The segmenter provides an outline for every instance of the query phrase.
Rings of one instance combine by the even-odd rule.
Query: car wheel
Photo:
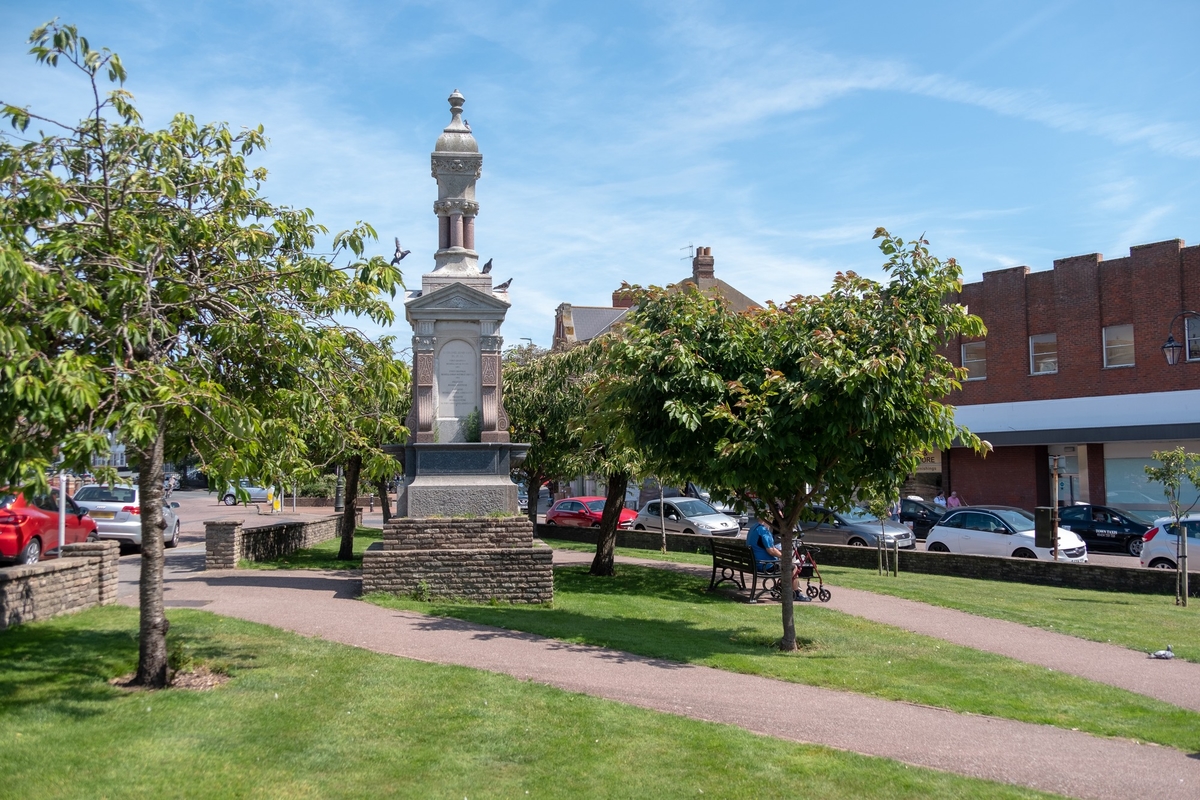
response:
[[[224,504],[228,506],[232,506],[236,505],[237,501],[235,495],[231,494],[227,494],[223,499]]]
[[[684,534],[693,534],[696,532],[695,531],[689,528],[685,528],[683,531]]]
[[[1136,537],[1129,540],[1127,544],[1127,552],[1134,557],[1139,557],[1142,552],[1144,544],[1142,537]]]
[[[866,547],[866,543],[863,539],[853,538],[848,543],[849,546],[860,547]]]
[[[641,524],[634,525],[634,529],[638,531],[644,531],[645,527]]]
[[[178,544],[180,528],[179,522],[175,522],[171,539],[166,543],[166,547],[171,548],[175,548]]]
[[[86,539],[87,542],[91,543],[95,543],[100,541],[98,534],[94,531],[89,533]]]
[[[927,546],[927,550],[933,552],[939,552],[946,553],[950,552],[948,547],[944,543],[935,541]]]
[[[1012,558],[1031,559],[1036,559],[1037,557],[1035,553],[1025,548],[1020,548],[1013,552]]]
[[[557,523],[553,520],[547,520],[545,524],[552,526],[557,526]]]
[[[1148,566],[1153,569],[1172,570],[1177,570],[1177,565],[1169,560],[1164,558],[1160,558],[1152,561]]]
[[[601,527],[601,523],[599,522],[593,522],[590,527],[593,528],[599,528]]]
[[[30,565],[35,564],[40,560],[41,552],[41,542],[37,537],[31,539],[18,555],[17,564]]]

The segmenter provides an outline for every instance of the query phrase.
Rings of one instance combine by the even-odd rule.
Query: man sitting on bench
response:
[[[779,572],[779,560],[782,551],[777,544],[770,529],[753,511],[749,513],[751,525],[746,540],[757,563],[757,568],[760,573],[773,572]],[[800,590],[799,573],[799,565],[793,564],[792,584],[794,601],[801,602],[808,602],[809,598]]]

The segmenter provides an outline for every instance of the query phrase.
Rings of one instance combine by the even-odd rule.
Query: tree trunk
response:
[[[390,500],[388,490],[388,479],[385,477],[379,479],[377,488],[379,493],[382,513],[382,518],[385,525],[391,518]]]
[[[342,560],[352,560],[355,528],[356,524],[356,508],[362,462],[362,455],[354,455],[346,463],[344,472],[345,476],[345,482],[344,507],[340,530],[341,540],[338,558]]]
[[[539,498],[541,485],[544,480],[544,476],[539,473],[534,475],[526,475],[527,509],[527,515],[530,521],[536,526],[537,522]]]
[[[140,607],[139,658],[134,684],[153,689],[164,688],[168,682],[168,654],[166,640],[169,623],[165,616],[163,589],[164,546],[163,537],[165,524],[162,512],[163,495],[164,437],[160,428],[153,444],[147,449],[139,452],[139,512],[141,523],[141,560],[139,594]]]
[[[788,528],[780,533],[781,548],[780,565],[780,584],[783,630],[783,636],[780,643],[780,649],[785,652],[789,652],[797,650],[792,584],[794,531]]]
[[[597,576],[611,576],[615,575],[614,562],[614,553],[617,527],[624,504],[626,491],[629,480],[629,473],[609,474],[605,505],[598,534],[596,553],[589,574]]]

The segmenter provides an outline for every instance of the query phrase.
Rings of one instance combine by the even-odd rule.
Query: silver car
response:
[[[676,497],[663,500],[655,500],[648,502],[633,521],[633,529],[638,530],[660,531],[664,526],[667,531],[703,535],[736,536],[740,530],[737,520],[717,510],[703,500],[686,497]],[[660,509],[665,507],[665,520]]]
[[[107,486],[89,485],[80,488],[73,498],[78,505],[86,509],[89,516],[96,522],[98,538],[114,540],[136,546],[141,546],[142,536],[138,487],[123,485]],[[180,522],[175,511],[179,506],[177,502],[163,503],[163,515],[166,526],[164,530],[164,542],[167,547],[174,547],[178,544],[180,532]]]
[[[267,502],[268,496],[268,489],[264,487],[259,487],[252,484],[250,480],[246,479],[241,479],[238,483],[238,488],[248,494],[250,503],[263,503]],[[237,505],[238,499],[233,485],[228,485],[223,493],[222,498],[225,505],[230,506]]]
[[[900,523],[889,520],[882,521],[864,509],[855,508],[845,512],[833,512],[821,507],[813,507],[815,521],[805,521],[798,524],[805,542],[816,544],[833,544],[876,547],[882,529],[884,546],[889,547],[897,545],[902,549],[916,548],[916,538],[912,530]]]

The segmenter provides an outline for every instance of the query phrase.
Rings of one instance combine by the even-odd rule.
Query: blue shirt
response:
[[[768,548],[776,548],[776,544],[770,529],[760,521],[748,532],[747,541],[761,570],[762,569],[770,568],[778,563],[778,558],[768,552]]]

